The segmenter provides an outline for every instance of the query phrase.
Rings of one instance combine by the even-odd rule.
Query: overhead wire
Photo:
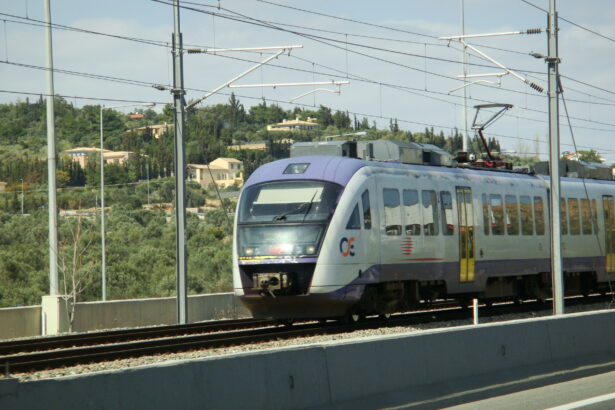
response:
[[[381,25],[377,25],[368,22],[346,18],[329,14],[308,10],[264,0],[257,0],[260,2],[280,7],[297,10],[302,12],[321,15],[334,19],[344,20],[359,24],[372,25],[386,30],[399,31],[409,34],[414,34],[435,39],[437,37],[422,33],[412,32]],[[529,53],[496,47],[483,44],[475,44],[475,45],[486,48],[494,49],[499,51],[508,52],[525,55]],[[609,37],[582,26],[579,24],[559,16],[560,19],[574,25],[612,41],[615,41]],[[566,78],[597,89],[603,91],[615,94],[615,91],[606,90],[602,88],[567,77]],[[542,11],[546,12],[548,11],[535,5],[525,0],[522,1]],[[193,4],[199,4],[194,2],[189,2]],[[518,69],[516,70],[524,72]]]
[[[117,38],[130,39],[134,41],[144,42],[147,44],[156,45],[165,47],[169,47],[167,43],[159,42],[148,40],[132,38],[128,38],[123,36],[112,35],[105,33],[95,32],[91,30],[87,30],[75,29],[76,32],[77,31],[87,32],[92,34],[105,35]],[[119,79],[112,77],[102,76],[98,76],[81,73],[81,75],[93,78],[97,77],[115,81],[116,80],[120,81],[123,79]],[[130,80],[133,85],[139,83],[139,85],[144,85],[151,86],[150,83],[141,82]],[[67,70],[63,72],[67,74],[80,75],[75,72],[71,72]],[[452,104],[457,106],[457,103],[440,99],[438,100]],[[532,121],[540,121],[535,119],[520,117]],[[63,26],[67,29],[74,29],[69,26]],[[375,83],[382,84],[382,82],[372,81]],[[603,123],[603,125],[612,125],[614,124]],[[584,119],[581,119],[577,118],[577,120],[588,121]],[[544,113],[544,112],[537,110],[537,112]],[[164,1],[158,1],[161,3],[165,3]],[[428,92],[437,93],[432,91],[426,91]],[[202,10],[198,10],[196,11],[202,12]],[[393,88],[401,86],[393,86]],[[426,90],[418,90],[418,92]],[[419,94],[418,95],[424,96],[426,95]],[[46,26],[46,23],[42,24]],[[34,67],[33,65],[28,67]],[[386,86],[392,86],[387,84]],[[595,122],[594,120],[589,122]],[[603,131],[609,131],[608,129]],[[296,68],[291,68],[297,70]],[[458,63],[457,61],[454,62]]]
[[[110,76],[79,72],[54,68],[54,72],[65,74],[110,81],[132,85],[136,85],[148,87],[152,87],[156,83]],[[386,83],[379,81],[364,79],[360,79],[363,81],[403,91],[413,94],[451,104],[457,105],[457,103],[439,98],[422,94],[426,92],[451,97],[450,95],[440,92],[409,87]],[[0,61],[0,64],[7,64],[41,70],[48,70],[47,68],[28,64]],[[609,126],[615,126],[615,124],[604,123],[593,120],[573,117],[575,120],[599,124]],[[612,132],[612,130],[601,129],[592,127],[579,126],[577,127],[597,131],[608,132]],[[217,55],[215,56],[238,60],[256,62],[252,60],[223,55]],[[520,107],[523,110],[546,114],[546,111]],[[546,121],[519,116],[519,118],[526,119],[536,122],[541,122],[546,123]],[[471,98],[473,100],[484,103],[493,103],[493,101]],[[308,72],[308,70],[303,70],[290,67],[283,67],[288,69]],[[358,80],[360,78],[353,75],[352,79]],[[458,96],[451,96],[457,98],[462,98]]]
[[[595,212],[589,204],[591,201],[587,187],[586,178],[582,178],[585,196],[588,202],[591,224],[593,227],[594,235],[599,249],[600,255],[605,255],[598,233],[597,215],[593,216],[591,212]],[[563,88],[561,84],[561,79],[558,74],[557,82],[557,86],[559,90],[565,110],[565,114],[568,120],[568,124],[574,148],[575,153],[579,153],[577,146],[576,141],[567,106]],[[615,303],[615,295],[613,295],[613,287],[609,275],[607,275],[608,283],[611,296],[611,304]],[[604,229],[608,229],[606,226]]]
[[[457,103],[439,98],[423,94],[424,93],[438,94],[449,97],[463,98],[459,96],[451,96],[444,93],[433,91],[426,91],[418,88],[396,85],[368,79],[363,79],[353,74],[350,78],[358,81],[362,81],[381,86],[383,85],[387,87],[402,91],[454,105],[458,105]],[[54,68],[54,72],[65,74],[109,81],[126,84],[148,87],[153,87],[156,83],[110,76],[101,75]],[[48,68],[34,65],[4,61],[0,61],[0,64],[6,64],[46,71]],[[599,124],[609,126],[615,126],[615,124],[604,123],[593,120],[573,117],[575,120]],[[613,132],[613,130],[582,126],[577,127],[595,131],[608,132]],[[216,56],[236,60],[256,62],[252,60],[223,55]],[[540,110],[520,107],[522,110],[543,114],[547,112]],[[546,121],[520,116],[516,116],[522,119],[538,122],[546,123]],[[495,101],[486,100],[475,98],[470,99],[482,103],[492,103]],[[284,67],[293,70],[308,72],[308,70],[303,70],[290,67]]]
[[[59,24],[51,23],[52,27],[65,30],[103,36],[163,47],[169,49],[171,48],[170,44],[163,41],[140,38],[107,33]],[[1,15],[18,19],[26,20],[27,22],[16,20],[5,20],[7,21],[19,24],[23,24],[42,27],[46,27],[47,23],[43,21],[27,17],[23,17],[6,13],[0,13]],[[344,33],[312,28],[304,26],[296,26],[311,30],[350,35],[356,35]],[[591,101],[568,100],[574,102],[581,102],[596,105],[609,105],[599,102]],[[592,95],[582,91],[570,88],[568,89],[589,96],[604,100],[604,98],[598,96]],[[580,83],[607,92],[615,93],[590,84],[578,81]],[[450,47],[459,51],[457,48],[442,44],[436,43],[428,43],[431,45]],[[194,4],[210,7],[216,7],[194,2],[188,2],[184,1],[183,3]],[[518,71],[522,72],[531,77],[531,71],[516,69]],[[502,90],[512,92],[518,92],[517,90],[513,90],[502,87],[497,87]],[[438,58],[424,55],[415,55],[421,58]],[[469,64],[472,65],[487,67],[492,66],[481,64]],[[362,36],[370,38],[385,39],[381,38],[368,36]],[[455,63],[458,61],[443,59]],[[504,51],[512,51],[510,50],[495,48]],[[394,39],[386,39],[386,40],[397,41]],[[216,15],[216,13],[212,13],[212,17]],[[536,74],[544,74],[542,73],[532,72]],[[341,40],[331,39],[338,42]],[[481,47],[488,47],[482,44]],[[395,50],[388,50],[394,53]],[[415,43],[422,44],[420,41]],[[541,96],[532,94],[532,96]],[[615,101],[606,100],[615,103]],[[569,78],[573,81],[577,80]],[[399,41],[406,41],[404,40],[396,40]]]
[[[98,101],[120,102],[133,103],[154,103],[163,105],[170,103],[167,101],[138,100],[130,99],[106,98],[104,97],[90,97],[71,95],[57,94],[57,93],[53,96],[68,99]],[[0,93],[15,94],[24,95],[41,96],[46,97],[50,94],[21,91],[10,90],[0,89]]]
[[[234,14],[239,17],[230,16],[230,15],[212,12],[184,5],[179,5],[184,9],[209,15],[214,14],[220,17],[244,23],[290,33],[346,52],[345,41],[340,39],[336,39],[287,29],[268,23],[263,20],[248,16],[238,12],[222,7],[221,9]],[[361,52],[356,50],[348,49],[348,51],[361,56],[427,74],[456,81],[463,81],[462,79],[418,68],[394,61]],[[426,58],[433,60],[458,64],[458,60],[430,56],[426,56],[421,54],[411,53],[358,43],[349,43],[348,44],[373,50],[414,57],[423,59]],[[149,0],[156,3],[164,4],[169,6],[173,5],[172,0]],[[543,73],[520,69],[515,69],[516,71],[526,73],[542,74]],[[479,67],[492,68],[492,65],[470,63]],[[338,44],[332,44],[329,42],[340,43]],[[204,5],[208,8],[213,6]]]
[[[594,30],[572,21],[559,15],[558,14],[558,19],[566,22],[588,32],[612,42],[615,42],[615,38],[610,37]],[[520,0],[524,3],[528,5],[546,13],[549,13],[549,11],[526,0]]]
[[[458,81],[462,81],[461,79],[444,75],[423,69],[418,68],[399,63],[350,49],[349,51],[363,56],[406,68],[423,73],[445,78]],[[265,25],[266,27],[287,32],[311,39],[318,42],[322,43],[341,50],[347,51],[344,47],[329,43],[321,39],[316,39],[307,34],[284,29],[271,25]],[[228,11],[241,17],[255,21],[258,23],[248,22],[247,23],[252,24],[263,25],[262,21],[225,8],[220,8],[223,10]],[[211,14],[211,12],[186,6],[182,6],[188,10],[206,14]],[[521,94],[525,94],[525,92],[516,90],[508,89],[501,87],[497,87],[498,89]],[[151,1],[163,4],[170,5],[169,0],[151,0]],[[188,2],[182,2],[185,3],[196,4],[208,7],[216,7],[202,4],[203,3]],[[494,86],[487,84],[477,84],[480,86],[492,88],[496,88]],[[222,15],[233,20],[237,19],[227,15]],[[342,43],[344,42],[341,40],[332,39],[335,41]],[[457,64],[458,64],[458,60],[449,60]],[[241,22],[247,22],[244,20],[238,20]],[[531,74],[536,72],[527,71]],[[611,125],[609,124],[605,123],[601,125]],[[516,71],[524,71],[518,69]],[[545,73],[537,73],[541,75]],[[420,57],[424,56],[418,55]]]

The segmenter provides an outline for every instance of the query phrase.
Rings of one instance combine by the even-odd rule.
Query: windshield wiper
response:
[[[310,201],[308,208],[304,214],[302,221],[302,223],[304,222],[307,216],[310,211],[313,204],[313,202],[317,192],[315,192]]]
[[[309,203],[309,204],[304,202],[300,204],[296,207],[288,211],[274,217],[273,220],[274,222],[278,222],[286,220],[288,215],[296,212],[300,210],[303,206],[308,205],[308,207],[303,217],[302,223],[304,221],[307,215],[311,209],[314,199],[317,193],[318,192],[314,192],[314,194],[311,199]]]
[[[288,211],[274,217],[272,221],[277,222],[285,220],[289,214],[294,213],[307,204],[305,203],[301,203],[300,205]]]

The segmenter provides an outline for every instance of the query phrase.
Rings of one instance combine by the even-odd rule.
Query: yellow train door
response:
[[[615,209],[613,199],[613,197],[609,195],[605,195],[603,198],[603,204],[605,224],[605,232],[606,272],[611,273],[615,272]]]
[[[474,280],[475,266],[475,226],[473,205],[471,189],[468,187],[456,187],[459,234],[459,238],[460,282],[468,282]]]

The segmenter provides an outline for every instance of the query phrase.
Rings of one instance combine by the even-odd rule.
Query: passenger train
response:
[[[551,295],[548,176],[476,169],[471,167],[418,165],[365,160],[346,156],[321,155],[293,157],[266,164],[257,169],[246,182],[237,205],[233,251],[234,292],[255,317],[285,320],[342,318],[389,314],[442,298],[456,299],[463,304],[475,297],[487,302],[530,298],[543,300]],[[561,178],[562,243],[566,294],[585,294],[609,289],[609,281],[615,279],[615,184],[611,181],[571,178]]]

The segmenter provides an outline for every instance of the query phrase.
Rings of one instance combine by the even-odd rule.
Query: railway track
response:
[[[0,366],[7,375],[11,373],[21,373],[151,355],[174,353],[204,349],[209,349],[268,342],[274,340],[301,338],[312,336],[339,334],[359,330],[386,327],[408,326],[433,322],[457,320],[471,320],[472,314],[471,309],[438,307],[407,313],[399,314],[387,319],[371,317],[357,323],[328,322],[324,324],[309,322],[298,323],[291,327],[278,326],[272,321],[242,320],[213,322],[197,324],[103,332],[81,335],[73,335],[0,343]],[[480,311],[483,316],[493,317],[511,313],[523,313],[534,311],[551,309],[551,303],[528,302],[517,305],[512,303],[481,307]],[[570,299],[566,301],[567,305],[604,301],[604,297]]]
[[[13,354],[86,346],[165,337],[169,337],[210,332],[216,332],[259,327],[275,325],[275,321],[265,320],[241,319],[234,320],[223,320],[182,325],[153,326],[149,327],[103,331],[97,332],[73,334],[56,336],[0,342],[0,357]]]

